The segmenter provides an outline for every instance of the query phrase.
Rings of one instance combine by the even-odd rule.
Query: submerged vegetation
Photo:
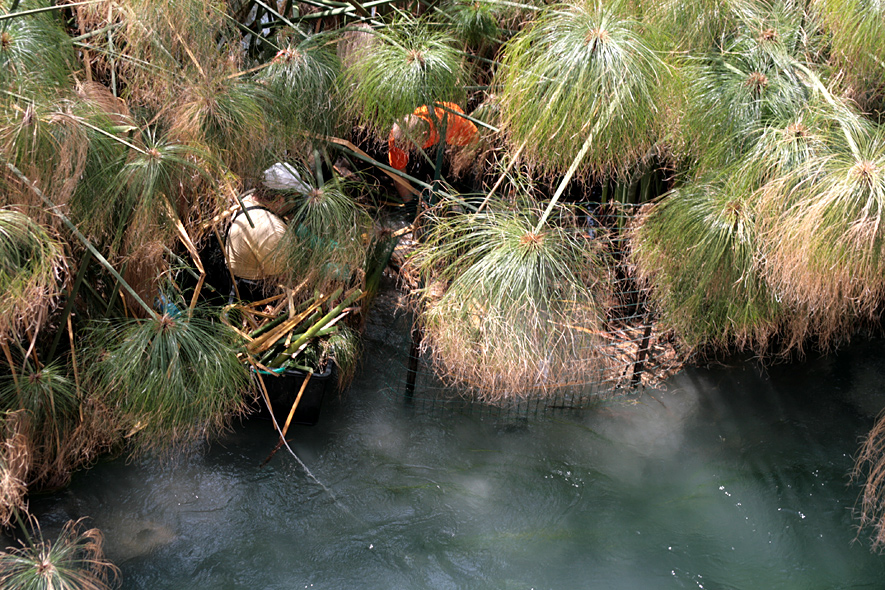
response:
[[[416,246],[402,272],[423,346],[440,376],[494,404],[599,382],[625,384],[604,341],[622,319],[619,305],[645,320],[625,327],[641,333],[651,320],[683,358],[749,348],[765,358],[847,341],[860,327],[879,327],[885,284],[885,45],[881,3],[866,0],[577,0],[556,4],[494,1],[416,3],[405,8],[390,1],[96,0],[92,1],[4,0],[0,2],[0,523],[24,506],[24,489],[64,484],[71,471],[102,452],[162,450],[216,433],[262,388],[255,375],[337,360],[346,382],[359,356],[357,302],[374,289],[396,238],[377,222],[402,206],[392,183],[412,183],[417,207],[411,231]],[[428,133],[421,157],[404,174],[386,164],[391,128],[423,107],[434,126],[438,107],[455,103],[479,129],[469,145],[446,145],[446,133]],[[253,252],[255,265],[274,273],[236,281],[225,245],[232,219],[263,206],[284,230],[268,239],[274,252]],[[648,352],[651,327],[631,350],[635,386]],[[884,530],[875,503],[864,509],[863,520]],[[877,445],[863,461],[885,461]],[[210,269],[211,254],[220,252],[220,266]]]

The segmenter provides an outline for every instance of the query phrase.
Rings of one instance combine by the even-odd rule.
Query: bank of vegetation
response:
[[[606,376],[617,367],[602,344],[625,281],[642,289],[628,301],[654,317],[654,338],[667,338],[682,357],[746,349],[770,358],[844,342],[861,331],[879,328],[885,286],[883,208],[885,204],[885,5],[869,0],[591,1],[551,4],[536,0],[442,0],[438,2],[243,0],[2,0],[0,18],[0,398],[2,417],[0,516],[7,523],[24,504],[27,489],[58,487],[101,453],[178,447],[221,430],[261,387],[255,376],[292,353],[293,331],[279,348],[247,346],[282,315],[291,318],[320,301],[310,325],[373,290],[392,241],[376,221],[398,209],[395,182],[416,189],[415,247],[404,269],[424,347],[439,375],[491,402],[549,393]],[[275,211],[287,226],[276,253],[279,270],[261,281],[268,308],[230,300],[225,286],[207,281],[206,249],[220,241],[249,194]],[[425,177],[385,166],[390,128],[420,107],[446,102],[461,106],[479,130],[468,147],[415,149],[411,157],[432,171]],[[882,530],[881,448],[872,440],[859,468],[872,464],[862,522]],[[288,183],[269,183],[268,170],[288,170]],[[630,212],[627,221],[604,221],[611,210]]]

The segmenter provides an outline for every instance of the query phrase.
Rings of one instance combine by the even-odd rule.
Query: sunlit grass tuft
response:
[[[340,65],[335,53],[315,39],[309,39],[296,46],[289,46],[280,50],[267,67],[259,73],[257,81],[267,87],[270,97],[268,106],[275,123],[270,130],[285,146],[305,141],[305,137],[297,135],[304,132],[322,136],[330,135],[337,136],[340,129],[341,96],[338,88]]]
[[[766,215],[762,218],[764,249],[767,276],[785,300],[807,308],[824,339],[847,335],[858,320],[874,318],[885,293],[885,249],[885,228],[882,223],[885,212],[885,139],[881,133],[857,137],[857,153],[834,142],[829,150],[809,160],[807,164],[792,174],[767,184],[762,191]]]
[[[59,294],[61,274],[65,265],[63,245],[45,229],[24,213],[9,209],[0,209],[0,334],[3,338],[24,333],[28,329],[33,330],[42,324]]]
[[[551,393],[565,386],[600,380],[606,364],[596,350],[604,319],[609,287],[601,246],[583,233],[566,210],[559,209],[556,221],[548,223],[538,234],[534,230],[541,212],[527,206],[509,206],[497,201],[479,214],[447,214],[443,204],[427,219],[427,232],[409,262],[424,283],[414,294],[425,342],[439,374],[453,383],[471,388],[487,401]]]
[[[764,352],[771,338],[785,330],[789,315],[763,277],[759,268],[755,205],[752,194],[730,186],[726,176],[707,182],[699,182],[676,189],[642,211],[632,231],[631,242],[632,246],[631,259],[641,280],[649,288],[649,295],[660,314],[661,327],[673,330],[689,348],[718,347],[752,347]]]
[[[393,125],[418,108],[439,101],[462,103],[465,95],[462,68],[462,57],[456,48],[455,41],[447,32],[427,22],[403,15],[387,26],[374,32],[374,39],[357,47],[348,59],[344,74],[344,82],[350,111],[366,126],[385,137]]]
[[[371,219],[366,211],[349,193],[358,189],[337,177],[320,187],[312,188],[308,194],[292,193],[286,197],[291,211],[286,233],[280,244],[280,255],[284,257],[290,284],[296,285],[305,281],[313,288],[328,290],[332,284],[361,284],[364,279],[363,273],[371,234]],[[310,178],[309,174],[304,174],[303,178]]]
[[[568,168],[590,133],[595,135],[589,150],[578,169],[578,173],[591,173],[598,176],[626,174],[655,143],[657,135],[656,123],[661,106],[659,102],[669,69],[656,51],[650,29],[631,13],[626,3],[579,2],[547,8],[536,21],[529,25],[506,44],[498,77],[502,121],[514,149],[522,147],[525,160],[555,174]]]
[[[93,322],[89,340],[91,357],[88,372],[89,381],[100,399],[115,411],[130,429],[129,433],[138,448],[166,448],[216,433],[224,427],[231,416],[242,411],[249,380],[243,364],[237,357],[237,340],[234,334],[220,322],[197,316],[191,317],[164,315],[144,320],[106,320]]]

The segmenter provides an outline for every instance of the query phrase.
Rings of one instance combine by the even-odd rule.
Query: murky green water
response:
[[[866,542],[856,542],[852,509],[859,490],[846,480],[858,442],[885,403],[883,343],[858,346],[837,356],[771,368],[764,377],[753,364],[687,372],[670,383],[667,391],[605,405],[595,411],[534,416],[526,419],[484,417],[409,407],[386,389],[403,381],[401,333],[380,321],[368,327],[370,360],[347,397],[325,404],[319,425],[297,429],[292,446],[316,480],[283,450],[264,468],[258,467],[277,440],[268,422],[250,420],[205,453],[170,462],[115,460],[76,476],[69,490],[31,502],[46,531],[85,514],[106,534],[108,555],[121,567],[125,589],[510,589],[816,589],[885,587],[885,557],[871,555]]]

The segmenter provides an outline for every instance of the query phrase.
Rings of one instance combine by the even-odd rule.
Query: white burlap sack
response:
[[[239,212],[232,222],[225,245],[225,253],[232,272],[237,277],[250,280],[261,280],[281,274],[285,268],[285,262],[279,251],[279,244],[286,230],[286,226],[283,220],[266,209],[260,208],[252,208],[247,212],[255,227],[251,227],[245,213]],[[243,200],[247,208],[256,207],[257,203],[250,197]]]

